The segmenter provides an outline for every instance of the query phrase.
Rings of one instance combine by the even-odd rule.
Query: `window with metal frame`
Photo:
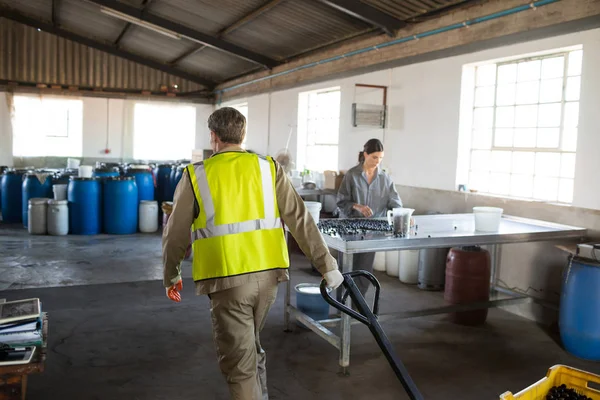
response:
[[[575,165],[583,50],[579,49],[540,56],[476,66],[469,177],[469,187],[478,191],[497,195],[564,203],[572,203]]]
[[[339,127],[341,94],[339,86],[322,90],[299,93],[298,146],[298,166],[313,171],[338,170]]]

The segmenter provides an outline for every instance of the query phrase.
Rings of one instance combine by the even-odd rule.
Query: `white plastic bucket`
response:
[[[494,232],[498,231],[503,210],[502,208],[490,207],[474,207],[473,209],[475,224],[475,231],[484,232]]]
[[[156,201],[146,200],[142,200],[139,205],[139,228],[140,232],[145,233],[152,233],[158,231],[158,204]]]
[[[92,178],[93,168],[92,166],[79,166],[78,171],[78,173],[79,177],[86,178]]]
[[[53,186],[54,200],[60,201],[63,200],[67,200],[67,189],[68,185],[66,184],[57,184]]]
[[[384,252],[377,252],[375,255],[373,267],[374,271],[385,272],[386,270],[386,253]]]
[[[399,280],[406,284],[418,284],[418,270],[419,254],[419,250],[404,250],[399,252],[400,253],[399,260]]]
[[[388,275],[394,277],[398,277],[399,273],[399,252],[397,251],[390,251],[385,253],[386,255],[386,264],[385,262],[387,276]]]
[[[51,235],[67,235],[69,228],[69,217],[68,202],[65,200],[48,200],[47,219],[47,223],[48,233]]]
[[[68,158],[67,163],[67,169],[77,169],[80,165],[80,159]]]
[[[305,205],[308,211],[314,219],[315,223],[319,222],[320,211],[322,206],[320,202],[306,201],[305,200]]]

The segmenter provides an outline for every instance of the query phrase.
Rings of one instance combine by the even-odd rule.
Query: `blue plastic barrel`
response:
[[[53,198],[52,183],[52,179],[51,174],[40,172],[41,181],[35,173],[29,173],[25,175],[22,185],[22,221],[25,228],[28,228],[28,203],[31,198]]]
[[[96,167],[93,172],[93,176],[97,178],[115,177],[119,177],[120,176],[120,172],[119,167]]]
[[[126,176],[133,177],[134,176],[138,191],[138,203],[145,200],[154,200],[154,181],[152,173],[149,168],[132,168],[127,170]]]
[[[7,166],[0,166],[0,211],[1,213],[1,208],[2,200],[1,202],[2,194],[1,196],[2,191],[1,184],[2,176],[5,170],[9,169],[8,168]]]
[[[0,184],[1,189],[1,199],[2,220],[6,223],[15,223],[22,222],[22,183],[24,174],[29,171],[9,169],[9,170],[4,171]]]
[[[297,308],[305,314],[317,321],[329,318],[329,305],[323,298],[320,292],[319,284],[302,283],[295,286]]]
[[[561,338],[566,350],[578,357],[589,360],[600,361],[600,263],[578,258],[571,258],[569,267],[564,275],[560,306],[559,326]]]
[[[155,187],[155,198],[158,202],[159,206],[159,225],[162,221],[162,210],[161,206],[164,201],[173,201],[169,200],[170,188],[170,176],[172,168],[170,164],[160,164],[155,167],[154,172],[156,186]]]
[[[69,181],[68,188],[69,222],[69,230],[71,234],[82,235],[94,235],[101,233],[102,211],[102,187],[100,181],[95,178],[85,178],[72,176]]]
[[[134,177],[121,177],[117,178],[107,178],[104,182],[104,232],[110,234],[133,234],[137,232],[138,220],[138,190]]]

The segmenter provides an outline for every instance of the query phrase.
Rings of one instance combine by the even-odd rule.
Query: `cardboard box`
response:
[[[327,170],[329,171],[324,171],[324,183],[323,188],[337,191],[341,185],[343,179],[346,171],[333,171]]]

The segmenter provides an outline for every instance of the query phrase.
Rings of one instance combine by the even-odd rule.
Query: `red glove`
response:
[[[167,289],[166,287],[167,297],[173,301],[177,302],[181,302],[181,294],[179,293],[182,289],[182,281],[180,278],[180,280],[168,288]]]

